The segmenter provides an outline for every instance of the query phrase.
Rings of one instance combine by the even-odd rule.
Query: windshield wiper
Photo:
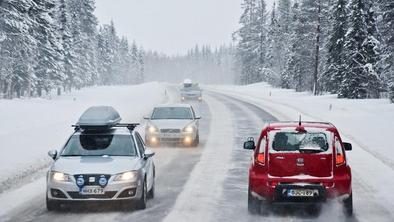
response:
[[[299,151],[302,152],[313,152],[317,153],[324,152],[326,151],[324,150],[319,147],[302,147],[304,148],[299,148]]]

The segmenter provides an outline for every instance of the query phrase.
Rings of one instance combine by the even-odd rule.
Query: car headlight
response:
[[[187,133],[193,133],[195,129],[194,128],[193,126],[188,126],[184,128],[183,131]]]
[[[71,182],[71,176],[67,174],[59,172],[51,172],[51,176],[52,180],[59,182]]]
[[[137,180],[138,178],[138,172],[134,171],[128,171],[130,172],[126,172],[119,174],[115,176],[114,181],[130,181],[132,182]]]
[[[154,133],[158,132],[158,128],[152,125],[148,126],[147,125],[147,129],[148,133]]]

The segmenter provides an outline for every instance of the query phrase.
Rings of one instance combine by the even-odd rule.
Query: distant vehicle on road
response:
[[[202,117],[197,116],[194,109],[191,105],[185,104],[174,104],[172,105],[163,105],[155,107],[150,117],[145,117],[147,123],[145,133],[145,140],[148,145],[153,146],[157,146],[164,143],[173,143],[180,144],[188,146],[198,146],[199,142],[199,121]]]
[[[182,87],[180,91],[181,100],[183,101],[190,100],[197,100],[201,102],[202,100],[202,90],[197,83],[192,83],[191,80],[185,80]]]
[[[244,149],[254,150],[253,159],[249,171],[248,210],[252,213],[257,213],[261,210],[266,214],[271,204],[290,204],[299,203],[312,204],[321,203],[331,199],[339,199],[343,204],[345,213],[349,216],[353,214],[352,178],[351,173],[351,169],[347,160],[345,151],[352,151],[352,145],[348,143],[343,143],[338,131],[332,124],[328,123],[302,122],[282,122],[272,123],[266,126],[262,131],[256,147],[252,137],[244,145]]]
[[[54,160],[47,174],[46,206],[49,211],[61,209],[61,205],[83,202],[89,203],[107,201],[121,203],[125,209],[145,209],[148,197],[154,198],[155,184],[155,166],[152,157],[154,153],[146,148],[140,135],[133,129],[139,124],[123,124],[119,123],[121,119],[117,111],[110,107],[92,107],[83,114],[75,126],[75,131],[71,136],[66,144],[59,153],[55,149],[47,154]]]

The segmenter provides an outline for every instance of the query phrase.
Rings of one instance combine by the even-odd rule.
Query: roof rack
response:
[[[119,114],[113,107],[109,106],[93,106],[86,110],[81,116],[76,124],[71,126],[77,131],[81,129],[86,130],[108,130],[114,127],[125,127],[130,130],[134,130],[139,124],[135,123],[120,123],[121,119]]]
[[[83,125],[85,126],[75,125],[71,125],[73,126],[75,131],[83,130],[90,131],[102,131],[109,130],[115,127],[124,127],[130,130],[131,131],[133,131],[136,127],[140,125],[139,123],[120,123],[109,126],[91,126]]]

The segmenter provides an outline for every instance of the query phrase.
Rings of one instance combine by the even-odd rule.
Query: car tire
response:
[[[198,146],[200,141],[198,132],[195,139],[196,140],[194,140],[192,145],[193,147],[197,147]]]
[[[249,188],[248,195],[248,210],[250,214],[259,214],[261,211],[261,207],[262,201],[259,200],[251,195],[251,192]]]
[[[153,183],[151,188],[148,193],[148,195],[147,193],[149,199],[153,199],[155,196],[155,168],[153,171]]]
[[[147,187],[146,178],[143,183],[142,189],[142,193],[141,197],[136,203],[136,208],[137,210],[141,210],[146,209],[147,201]]]
[[[46,196],[46,207],[48,211],[56,211],[60,210],[61,206],[61,204],[57,201],[53,200],[49,200],[48,196],[47,198]]]
[[[345,214],[350,217],[353,215],[353,197],[351,193],[350,196],[346,199],[343,201]]]

